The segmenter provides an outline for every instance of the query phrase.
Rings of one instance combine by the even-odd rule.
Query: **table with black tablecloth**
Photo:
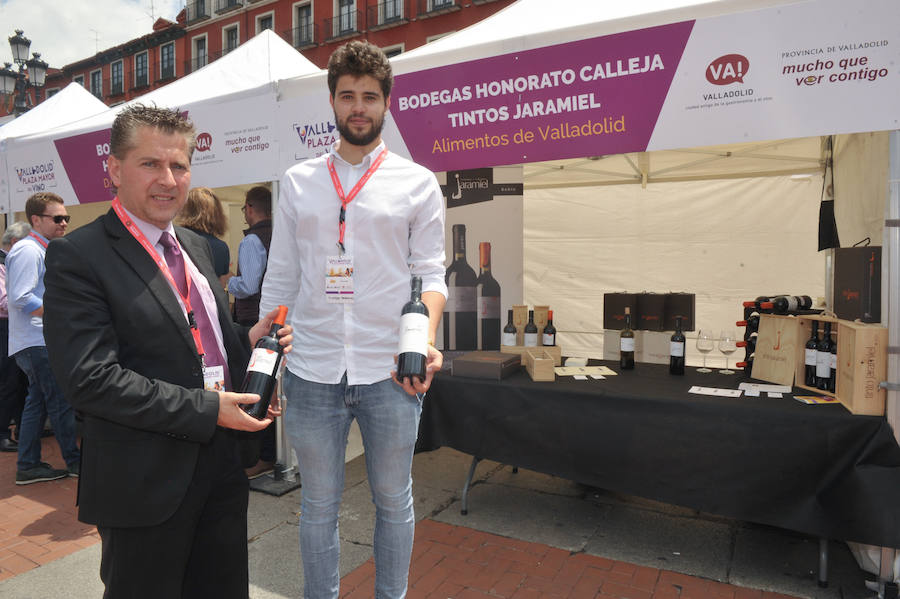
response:
[[[726,398],[687,393],[693,385],[734,389],[747,378],[742,375],[702,374],[689,367],[685,376],[670,376],[665,365],[638,364],[636,368],[602,380],[581,381],[559,376],[555,382],[533,382],[524,370],[500,381],[451,376],[446,370],[436,376],[425,400],[419,434],[418,451],[427,451],[447,446],[474,456],[562,477],[592,486],[670,503],[741,520],[781,527],[825,538],[900,548],[900,449],[884,417],[852,415],[841,405],[804,405],[788,394],[782,398],[754,397]],[[618,372],[618,364],[605,362],[609,366]]]

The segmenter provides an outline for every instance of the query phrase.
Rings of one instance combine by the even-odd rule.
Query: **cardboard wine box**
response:
[[[524,345],[524,329],[528,322],[528,314],[529,310],[527,305],[512,305],[513,313],[513,321],[517,331],[517,336],[516,345]]]
[[[524,361],[526,370],[533,381],[545,381],[547,382],[555,380],[554,362],[554,357],[547,351],[547,347],[529,347],[524,354]]]
[[[637,300],[637,321],[633,328],[642,330],[653,331],[660,331],[664,330],[664,314],[666,299],[666,295],[654,293],[645,292],[638,294]]]
[[[788,386],[794,385],[798,363],[803,364],[803,351],[805,342],[800,319],[796,317],[770,314],[761,314],[756,348],[751,376],[757,379]],[[802,369],[801,368],[798,382],[803,382]]]
[[[642,363],[663,364],[668,364],[670,360],[671,341],[672,331],[657,332],[655,331],[642,331],[642,340],[640,352],[636,352],[635,360]]]
[[[878,246],[835,248],[834,259],[834,311],[839,318],[851,321],[858,319],[867,323],[877,323],[881,321],[881,258],[882,248]]]
[[[500,380],[516,372],[521,367],[521,357],[517,354],[504,353],[493,351],[474,351],[461,355],[453,360],[451,372],[453,376],[459,376]]]
[[[620,330],[604,330],[603,337],[603,350],[602,359],[609,360],[618,362],[620,358]],[[634,331],[635,353],[635,359],[638,363],[642,355],[643,349],[644,331]]]
[[[674,331],[675,327],[675,320],[676,316],[682,316],[682,331],[695,331],[695,294],[685,293],[667,293],[665,298],[664,319],[664,330],[670,331]]]
[[[624,316],[626,307],[630,308],[630,312],[632,317],[632,329],[637,329],[637,294],[625,293],[604,293],[603,324],[603,328],[609,330],[622,330],[624,327]]]

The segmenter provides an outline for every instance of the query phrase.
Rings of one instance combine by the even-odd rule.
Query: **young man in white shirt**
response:
[[[297,350],[288,357],[283,386],[289,403],[284,416],[287,433],[297,453],[303,486],[300,522],[300,544],[304,568],[305,596],[309,599],[337,598],[339,590],[339,554],[338,515],[343,487],[345,445],[350,424],[355,417],[363,437],[369,483],[376,508],[374,551],[376,567],[375,596],[383,599],[405,597],[415,524],[410,472],[422,400],[443,357],[431,344],[428,348],[426,380],[397,380],[393,368],[397,349],[401,308],[409,298],[411,274],[422,277],[422,300],[429,309],[429,338],[433,341],[448,293],[444,280],[444,199],[432,172],[386,150],[380,134],[390,102],[391,66],[382,51],[369,43],[353,41],[335,51],[328,64],[329,92],[340,139],[327,155],[292,166],[283,178],[260,310],[264,312],[279,304],[287,305],[297,339]],[[326,273],[345,272],[338,290]]]

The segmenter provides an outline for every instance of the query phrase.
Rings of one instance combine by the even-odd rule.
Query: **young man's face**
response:
[[[162,229],[166,228],[185,203],[190,183],[190,158],[188,152],[188,142],[184,135],[177,133],[165,133],[152,127],[142,126],[135,133],[134,145],[120,161],[111,154],[108,161],[110,175],[118,191],[118,196],[123,205],[137,217]]]
[[[384,122],[384,116],[389,108],[390,98],[384,96],[378,81],[370,75],[355,77],[351,75],[343,75],[337,81],[334,96],[330,98],[339,132],[344,142],[358,146],[367,146],[379,139]]]
[[[31,217],[32,228],[49,240],[64,236],[67,227],[67,221],[60,219],[59,223],[55,222],[54,218],[67,215],[67,211],[64,205],[56,202],[48,202],[45,207],[42,215],[35,215]]]

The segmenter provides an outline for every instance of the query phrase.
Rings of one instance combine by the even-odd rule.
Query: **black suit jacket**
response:
[[[201,444],[209,442],[215,432],[218,413],[218,394],[203,390],[202,365],[177,297],[152,259],[111,210],[92,223],[50,243],[46,255],[44,333],[51,366],[69,402],[83,419],[81,470],[79,484],[79,520],[107,527],[151,526],[165,521],[178,507],[192,478]],[[213,270],[208,242],[184,228],[175,227],[177,239],[214,290],[233,387],[238,388],[249,358],[248,330],[232,323],[225,294]]]

